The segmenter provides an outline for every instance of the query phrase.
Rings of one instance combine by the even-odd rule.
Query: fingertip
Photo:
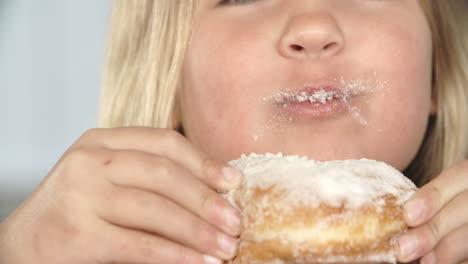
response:
[[[205,264],[222,264],[223,262],[223,261],[219,259],[209,255],[204,255],[203,258]]]
[[[225,166],[222,170],[222,174],[224,178],[225,184],[228,190],[229,189],[233,189],[237,188],[241,184],[243,177],[241,171],[233,167],[229,166]]]
[[[214,189],[219,192],[223,193],[239,187],[242,182],[243,177],[242,173],[238,169],[215,160],[205,160],[203,165],[204,169],[201,178]]]
[[[409,262],[414,261],[417,257],[419,246],[418,240],[413,234],[405,233],[396,238],[396,242],[393,246],[393,250],[398,262],[406,263]]]
[[[404,206],[404,215],[405,221],[409,226],[413,227],[418,225],[424,222],[425,221],[424,217],[427,210],[427,203],[422,198],[416,197],[407,202]]]
[[[240,235],[241,229],[241,214],[239,210],[230,206],[226,206],[228,207],[225,207],[223,217],[224,217],[224,221],[226,225],[226,230],[229,234],[233,236],[237,236]]]
[[[227,235],[223,234],[219,234],[217,239],[219,250],[218,254],[224,259],[226,260],[234,258],[237,253],[239,245],[238,244],[238,239],[234,237]]]

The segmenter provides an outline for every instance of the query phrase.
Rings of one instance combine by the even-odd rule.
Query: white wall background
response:
[[[111,0],[0,0],[0,221],[15,208],[30,194],[66,149],[87,129],[97,125],[99,90],[111,5]]]

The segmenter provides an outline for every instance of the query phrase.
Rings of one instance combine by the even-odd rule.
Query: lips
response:
[[[328,117],[343,113],[347,108],[349,100],[350,100],[359,93],[348,89],[342,89],[332,86],[304,86],[306,87],[290,92],[282,92],[274,95],[273,100],[276,106],[282,111],[294,116]]]
[[[342,91],[339,90],[332,87],[307,87],[295,92],[284,92],[274,95],[274,99],[276,103],[280,104],[299,103],[308,102],[312,104],[317,103],[325,104],[330,101],[337,99],[347,98],[348,96],[344,95]]]

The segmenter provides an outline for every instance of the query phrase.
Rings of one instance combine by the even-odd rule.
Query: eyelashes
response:
[[[223,0],[218,4],[221,5],[237,5],[246,4],[251,2],[255,2],[257,0]]]
[[[261,0],[220,0],[218,4],[220,6],[227,6],[244,5],[260,1]],[[393,0],[354,0],[363,2],[367,1],[368,2],[388,2]],[[344,0],[344,2],[353,1],[351,0]],[[289,1],[291,0],[287,0]]]

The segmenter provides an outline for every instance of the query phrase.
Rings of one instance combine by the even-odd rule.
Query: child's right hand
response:
[[[30,198],[0,225],[0,262],[20,264],[41,263],[53,264],[74,263],[78,264],[113,263],[163,263],[167,264],[206,263],[222,263],[216,259],[231,259],[236,252],[237,236],[240,231],[240,214],[215,191],[236,188],[241,181],[240,172],[215,161],[205,159],[182,135],[170,130],[146,128],[119,128],[115,129],[94,129],[86,133],[68,150]]]

